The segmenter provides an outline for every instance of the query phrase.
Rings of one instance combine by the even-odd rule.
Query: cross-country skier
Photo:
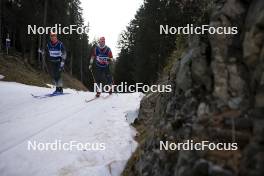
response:
[[[56,33],[50,33],[50,40],[47,44],[47,48],[46,54],[47,52],[47,57],[48,63],[47,61],[48,69],[56,87],[56,90],[52,93],[55,94],[62,94],[63,92],[63,91],[62,72],[64,68],[64,64],[66,59],[66,51],[64,46],[62,42],[58,40],[57,35]]]
[[[90,61],[89,69],[92,71],[92,65],[95,59],[95,80],[98,86],[99,86],[100,83],[104,85],[105,81],[103,80],[106,80],[106,84],[108,85],[112,85],[113,79],[112,81],[112,77],[109,66],[110,61],[114,60],[113,59],[113,56],[111,50],[108,46],[105,45],[105,39],[104,37],[100,37],[99,42],[99,44],[97,45],[92,53],[92,55]],[[96,90],[96,97],[99,97],[101,92],[99,91],[101,90]],[[109,94],[113,93],[112,92],[112,90],[110,90]]]

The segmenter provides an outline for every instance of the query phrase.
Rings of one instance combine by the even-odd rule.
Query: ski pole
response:
[[[94,83],[96,83],[94,75],[92,70],[90,69],[89,69],[92,75],[92,76]]]
[[[95,85],[96,83],[96,81],[92,70],[90,69],[89,69],[92,75],[92,76],[94,83]]]

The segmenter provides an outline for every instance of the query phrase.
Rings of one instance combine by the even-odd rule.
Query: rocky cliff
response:
[[[142,101],[138,120],[136,122],[140,132],[139,137],[140,145],[129,162],[123,174],[134,176],[138,175],[151,176],[189,176],[193,175],[206,176],[229,176],[233,175],[250,176],[264,176],[264,170],[264,44],[264,0],[215,0],[210,19],[210,26],[237,26],[240,34],[234,35],[197,35],[189,37],[188,48],[174,64],[167,83],[173,85],[173,92],[151,94],[145,97]],[[182,141],[191,139],[197,142],[205,140],[212,142],[238,142],[238,150],[230,151],[194,151],[177,150],[169,151],[160,150],[160,141]]]

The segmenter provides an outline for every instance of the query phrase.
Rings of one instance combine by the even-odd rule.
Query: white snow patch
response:
[[[0,74],[0,81],[2,78],[3,80],[5,76],[4,76]]]
[[[139,109],[135,110],[128,111],[126,112],[126,116],[125,116],[128,123],[130,124],[134,122],[138,115],[139,111]]]
[[[12,82],[0,82],[0,162],[0,170],[1,176],[22,175],[47,176],[59,175],[90,176],[118,176],[122,171],[127,161],[136,148],[137,144],[133,137],[135,136],[136,132],[134,128],[130,126],[126,120],[126,114],[134,114],[130,116],[136,117],[142,95],[141,93],[125,94],[114,94],[106,99],[101,98],[85,104],[85,99],[94,98],[94,92],[80,92],[70,89],[65,89],[64,92],[71,93],[66,95],[42,99],[35,99],[29,94],[40,95],[50,93],[54,89],[30,86]],[[72,141],[77,141],[83,143],[105,143],[106,149],[94,151],[76,151],[78,150],[66,151],[61,150],[53,151],[30,151],[27,149],[28,145],[28,141],[35,141],[40,142],[53,142],[56,140],[60,140],[65,143]]]
[[[134,106],[131,110],[127,111],[126,110],[126,115],[125,116],[128,123],[130,124],[134,123],[135,119],[138,117],[139,111],[139,105],[138,108],[135,109]],[[141,95],[140,93],[140,98],[142,99],[144,95],[143,92]]]

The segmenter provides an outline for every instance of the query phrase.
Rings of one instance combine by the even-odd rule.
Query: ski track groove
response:
[[[79,104],[75,105],[77,104],[72,104],[66,107],[62,105],[60,109],[57,108],[59,107],[55,107],[43,112],[39,112],[35,114],[32,114],[32,116],[37,117],[40,115],[45,114],[45,115],[51,113],[53,113],[54,110],[58,110],[71,109],[73,107],[79,106]],[[13,117],[12,113],[11,115],[7,116],[8,117],[2,120],[4,121],[0,121],[0,125],[1,124],[9,122],[12,122],[14,120],[20,119],[20,117],[15,118],[17,117],[11,118]],[[67,104],[69,103],[64,103]],[[6,120],[9,119],[11,120]]]
[[[30,103],[32,103],[32,100],[28,99],[27,100],[13,105],[12,103],[12,106],[5,107],[4,109],[0,111],[0,114],[5,112],[6,111],[7,111],[14,108],[14,105],[16,107],[22,104],[22,105]],[[29,92],[29,95],[33,98],[35,98],[31,96]]]
[[[21,140],[15,144],[11,146],[9,146],[0,151],[0,155],[12,149],[21,144],[27,140],[37,135],[46,130],[59,124],[59,123],[71,118],[72,118],[76,115],[73,114],[77,114],[82,111],[86,109],[87,108],[87,104],[85,104],[85,105],[75,111],[70,113],[71,114],[68,114],[62,118],[49,125],[48,125],[45,127],[39,130],[31,135],[28,136]]]

